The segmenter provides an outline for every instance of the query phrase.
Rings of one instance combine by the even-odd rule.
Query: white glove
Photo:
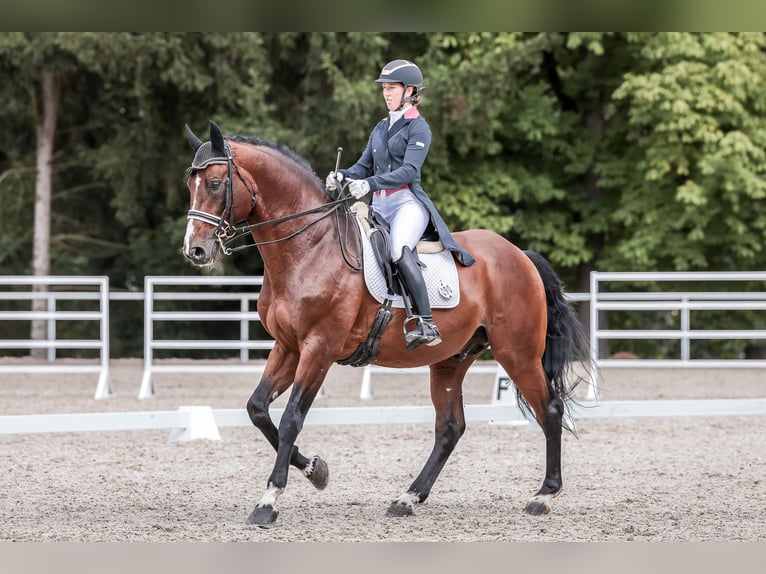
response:
[[[370,192],[370,186],[367,180],[351,180],[348,186],[348,191],[355,199],[359,199],[365,195]]]
[[[344,178],[343,174],[339,172],[331,171],[328,175],[325,182],[325,188],[329,191],[336,191],[338,184],[342,182]]]

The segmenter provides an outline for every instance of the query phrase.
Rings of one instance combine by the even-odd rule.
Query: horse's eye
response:
[[[208,189],[208,191],[213,192],[217,192],[220,188],[222,184],[221,180],[216,179],[214,180],[210,180],[207,185]]]

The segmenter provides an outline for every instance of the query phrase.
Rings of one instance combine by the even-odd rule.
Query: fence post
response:
[[[99,302],[101,318],[100,329],[100,337],[101,341],[100,350],[100,359],[101,367],[96,391],[94,397],[96,399],[111,398],[114,394],[111,385],[111,378],[109,369],[110,355],[110,329],[109,296],[110,290],[108,277],[102,277],[99,282]]]
[[[373,388],[371,378],[371,373],[372,367],[368,363],[363,369],[363,373],[361,386],[360,391],[360,399],[365,400],[369,400],[374,397]]]
[[[56,310],[56,301],[54,296],[51,292],[46,292],[47,306],[47,310],[49,314],[47,321],[47,338],[49,343],[52,343],[56,341],[56,320],[54,314]],[[47,350],[47,358],[49,362],[55,362],[57,350],[55,345],[50,345]]]
[[[681,309],[680,326],[682,334],[681,345],[681,361],[688,362],[690,358],[690,340],[689,336],[690,326],[690,319],[689,296],[682,296],[681,301]]]
[[[144,370],[138,397],[140,399],[144,399],[151,398],[154,394],[152,378],[153,350],[152,342],[153,340],[153,316],[154,284],[150,276],[146,276],[144,290]]]
[[[240,322],[240,340],[244,343],[249,341],[249,319],[244,315]],[[243,314],[249,312],[249,301],[246,293],[243,293],[240,303],[240,309]],[[246,363],[249,359],[249,350],[244,345],[240,350],[240,358],[241,362]]]
[[[590,379],[586,397],[589,400],[598,400],[599,396],[599,376],[598,372],[599,352],[599,338],[598,334],[599,326],[599,280],[597,271],[591,271],[590,276],[590,364],[589,375]]]

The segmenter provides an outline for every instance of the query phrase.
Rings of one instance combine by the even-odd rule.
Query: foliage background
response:
[[[428,87],[421,109],[433,130],[433,144],[424,175],[424,185],[452,229],[491,228],[525,249],[536,249],[551,261],[570,291],[585,291],[590,270],[750,270],[765,269],[766,171],[766,35],[759,33],[438,33],[434,32],[172,33],[0,33],[0,40],[0,260],[2,274],[30,273],[35,173],[35,134],[42,71],[54,70],[60,108],[55,143],[51,261],[52,274],[109,275],[112,289],[142,290],[144,275],[197,274],[180,254],[189,200],[181,178],[192,156],[182,133],[185,122],[202,136],[212,118],[229,134],[255,135],[284,143],[308,160],[321,177],[333,167],[337,145],[344,146],[344,165],[349,165],[364,147],[371,127],[385,112],[374,79],[383,63],[396,58],[414,59],[424,71]],[[121,334],[112,343],[114,356],[141,354],[140,310],[126,304],[112,314]],[[260,275],[263,266],[255,250],[226,260],[215,273]],[[715,317],[730,328],[752,325],[758,316]],[[701,348],[700,354],[739,353],[740,346]],[[641,353],[665,351],[636,342],[630,349]],[[614,317],[628,327],[637,318]]]

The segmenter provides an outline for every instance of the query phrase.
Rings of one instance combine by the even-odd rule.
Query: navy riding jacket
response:
[[[393,190],[406,185],[428,210],[432,222],[444,247],[452,252],[461,264],[469,266],[476,262],[474,258],[457,244],[436,208],[421,186],[421,168],[427,156],[431,141],[431,132],[429,126],[416,107],[412,106],[389,128],[389,118],[385,118],[374,127],[364,151],[355,164],[346,170],[339,170],[345,178],[356,179],[366,179],[372,192],[379,190]]]

